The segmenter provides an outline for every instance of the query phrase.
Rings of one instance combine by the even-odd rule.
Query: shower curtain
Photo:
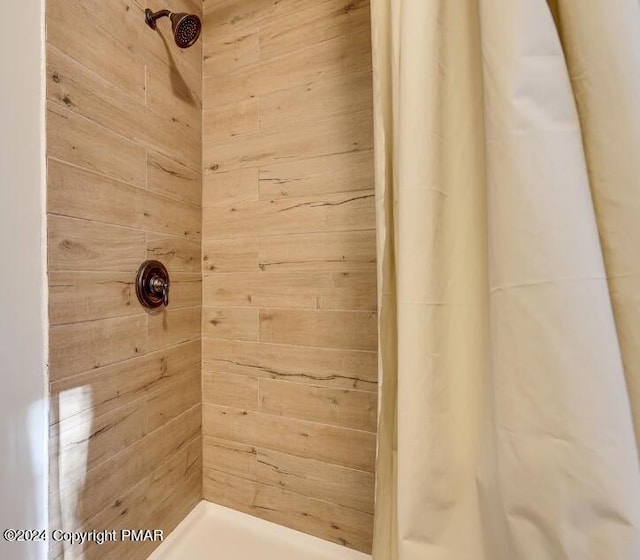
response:
[[[637,452],[640,433],[640,2],[636,0],[372,0],[380,348],[380,402],[374,560],[640,560],[640,471]]]

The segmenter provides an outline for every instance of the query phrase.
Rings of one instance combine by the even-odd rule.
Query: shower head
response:
[[[183,13],[173,13],[170,17],[175,40],[177,45],[181,48],[186,48],[191,46],[195,43],[199,36],[201,31],[201,22],[197,15]]]
[[[162,17],[170,17],[175,42],[179,48],[187,48],[193,45],[197,40],[201,32],[201,22],[199,17],[193,14],[181,13],[173,13],[168,10],[162,10],[154,13],[149,9],[145,9],[145,16],[146,22],[152,29],[156,29],[156,20]]]

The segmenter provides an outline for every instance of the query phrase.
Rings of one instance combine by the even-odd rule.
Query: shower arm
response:
[[[202,23],[200,18],[195,14],[171,12],[169,9],[161,10],[154,13],[151,9],[147,8],[145,11],[145,22],[152,30],[157,30],[156,24],[156,20],[163,17],[168,17],[171,21],[171,27],[174,39],[177,46],[183,49],[190,47],[196,42],[200,35],[202,28]]]
[[[151,10],[147,8],[145,11],[145,16],[146,22],[152,29],[156,29],[156,20],[164,17],[168,17],[173,13],[169,10],[161,10],[155,13]]]

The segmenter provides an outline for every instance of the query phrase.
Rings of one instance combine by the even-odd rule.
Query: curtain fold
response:
[[[551,7],[543,0],[372,0],[380,333],[380,402],[374,558],[407,560],[640,559],[640,473],[633,417],[640,422],[640,285],[635,286],[640,266],[634,258],[640,246],[640,5],[634,0],[623,0],[614,9],[597,0],[556,0]]]
[[[606,271],[635,425],[636,439],[640,448],[640,266],[640,64],[640,2],[636,0],[619,0],[613,7],[597,0],[559,1],[557,17],[571,81],[583,132],[584,148]]]

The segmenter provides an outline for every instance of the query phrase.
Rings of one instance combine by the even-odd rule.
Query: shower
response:
[[[145,11],[145,18],[146,22],[152,29],[156,29],[156,20],[163,17],[169,17],[172,23],[172,28],[175,42],[179,48],[187,48],[193,45],[197,40],[201,31],[201,22],[199,17],[193,14],[181,13],[173,13],[168,10],[161,10],[155,13],[151,10],[147,8]]]

